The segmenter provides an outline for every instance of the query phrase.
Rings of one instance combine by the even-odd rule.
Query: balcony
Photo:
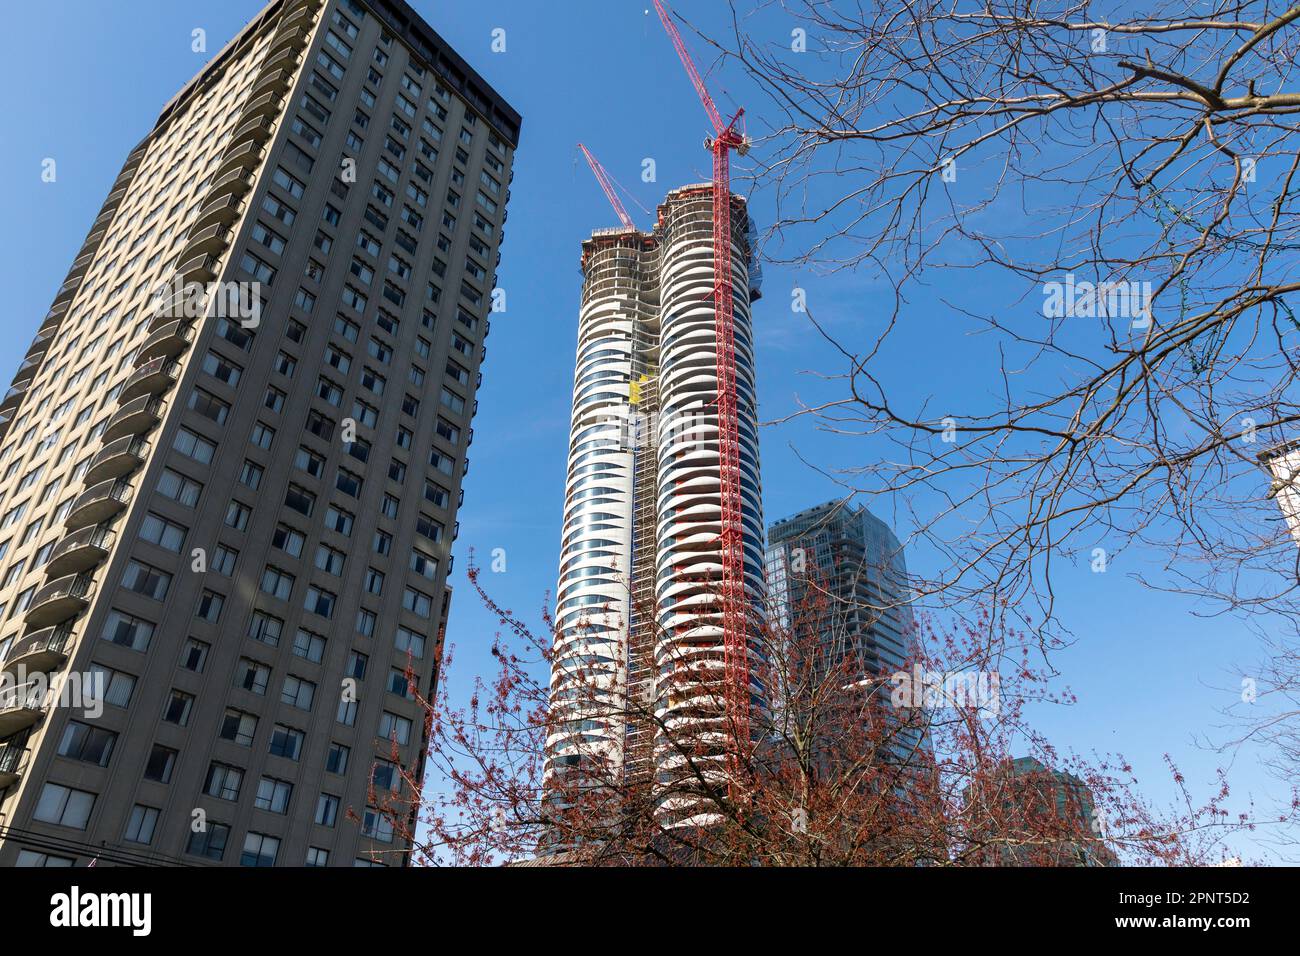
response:
[[[145,396],[123,404],[109,420],[103,434],[103,441],[112,441],[125,436],[146,434],[159,424],[164,405],[161,399]]]
[[[269,115],[278,114],[282,103],[282,96],[277,92],[272,91],[253,99],[244,107],[244,115],[248,116]]]
[[[20,777],[21,760],[25,751],[23,747],[12,745],[0,745],[0,791],[4,790],[16,782]]]
[[[3,662],[3,669],[17,672],[21,667],[27,672],[48,672],[61,665],[67,658],[66,651],[72,637],[71,625],[62,625],[41,629],[18,639],[11,647]]]
[[[67,622],[85,610],[89,603],[89,598],[93,585],[93,577],[88,574],[73,574],[54,580],[36,592],[25,617],[25,622],[29,627],[42,628]]]
[[[44,320],[38,331],[43,332],[49,330],[56,330],[62,318],[68,309],[69,303],[65,302],[53,305]]]
[[[101,564],[111,550],[116,540],[116,532],[106,525],[94,525],[69,534],[59,540],[51,554],[51,558],[45,572],[53,578],[89,570]]]
[[[177,274],[184,283],[198,283],[205,284],[214,279],[220,266],[220,262],[216,257],[209,255],[198,255],[191,258],[177,268]]]
[[[192,319],[176,319],[159,326],[143,343],[138,354],[138,358],[149,361],[160,357],[175,358],[188,349],[196,337]]]
[[[251,120],[243,124],[235,131],[231,141],[232,146],[241,144],[245,142],[264,142],[271,134],[275,125],[269,117],[262,116]]]
[[[145,395],[156,395],[172,387],[180,373],[180,366],[176,361],[164,357],[153,360],[139,367],[127,380],[120,394],[119,401],[124,402]]]
[[[28,359],[38,359],[45,354],[50,346],[57,331],[57,327],[40,330],[33,340],[26,357]]]
[[[240,209],[240,200],[234,195],[227,195],[209,203],[198,212],[193,228],[197,230],[203,229],[210,225],[220,223],[230,224],[238,217]]]
[[[86,253],[75,260],[69,272],[69,276],[79,278],[83,276],[94,259],[94,253]]]
[[[42,356],[26,359],[19,367],[15,374],[13,382],[14,386],[26,385],[30,383],[35,376],[41,361]]]
[[[16,410],[20,404],[29,387],[29,383],[22,383],[24,384],[12,386],[0,401],[0,413]]]
[[[189,256],[215,253],[227,247],[231,240],[231,232],[225,225],[216,224],[194,233],[189,236],[185,247],[185,254]]]
[[[296,26],[281,33],[272,43],[268,52],[268,56],[272,56],[280,50],[304,45],[309,32],[305,25],[303,26]]]
[[[121,478],[131,474],[143,465],[150,449],[150,443],[140,436],[128,436],[116,440],[107,444],[94,456],[84,477],[84,481],[89,487],[111,479]]]
[[[106,481],[92,487],[77,498],[65,521],[65,526],[71,532],[91,525],[100,524],[121,513],[132,498],[132,490],[129,482],[119,479]]]
[[[114,207],[124,199],[128,191],[128,185],[123,185],[111,191],[105,202],[105,206],[110,207]]]
[[[220,174],[234,168],[251,168],[260,156],[261,149],[260,144],[253,142],[248,142],[240,146],[231,149],[220,159],[216,173]]]
[[[273,70],[264,70],[254,83],[250,96],[256,96],[267,91],[284,91],[292,80],[293,72],[287,69],[277,69]],[[274,49],[270,55],[274,56]]]
[[[283,16],[277,27],[282,31],[297,25],[300,21],[304,24],[311,8],[307,5],[303,5]]]
[[[242,194],[248,191],[253,185],[254,181],[252,175],[241,169],[235,169],[215,179],[208,188],[208,197],[215,198],[227,193]]]
[[[43,714],[45,687],[40,684],[29,684],[11,688],[7,686],[0,691],[0,740],[33,726]]]
[[[298,64],[299,50],[287,45],[279,52],[263,62],[263,70],[272,70],[282,68],[293,70]]]

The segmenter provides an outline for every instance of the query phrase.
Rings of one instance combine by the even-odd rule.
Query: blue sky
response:
[[[579,291],[578,246],[591,230],[617,221],[575,147],[579,140],[649,209],[672,187],[709,176],[705,116],[647,0],[440,2],[413,0],[413,4],[524,116],[499,283],[510,297],[507,315],[494,316],[461,522],[449,639],[460,649],[453,679],[462,687],[470,672],[488,668],[493,624],[462,577],[468,552],[505,548],[508,571],[483,577],[501,604],[531,618],[555,583]],[[0,376],[12,374],[127,152],[145,135],[163,104],[261,7],[259,0],[49,0],[9,9],[0,64],[2,87],[24,93],[5,100],[6,149],[0,151],[0,276],[11,308],[0,328]],[[1080,703],[1035,715],[1060,749],[1124,752],[1155,802],[1172,799],[1161,755],[1171,753],[1199,793],[1213,787],[1213,769],[1229,760],[1195,745],[1194,738],[1213,734],[1258,650],[1254,636],[1232,617],[1203,617],[1189,600],[1145,591],[1126,576],[1143,558],[1130,552],[1102,576],[1081,567],[1057,566],[1053,579],[1061,615],[1078,640],[1055,661]],[[866,340],[888,299],[864,276],[813,277],[767,266],[764,298],[755,309],[762,420],[775,420],[830,388],[803,370],[840,371],[833,354],[788,307],[791,287],[805,286],[818,315],[841,334]],[[935,275],[907,311],[908,331],[889,360],[908,369],[915,391],[957,408],[962,396],[988,389],[971,340],[934,334],[930,324],[945,322],[944,300],[960,294],[967,277]],[[765,511],[769,521],[838,495],[835,483],[802,463],[799,457],[847,467],[883,450],[816,432],[806,421],[762,430]],[[1264,803],[1283,789],[1243,752],[1230,766],[1234,790]],[[680,1],[682,12],[707,29],[723,30],[723,3]],[[746,96],[743,80],[714,76],[710,81],[722,110]],[[793,24],[778,19],[753,24],[783,42]],[[191,31],[207,30],[209,54],[191,52]],[[45,157],[57,160],[57,183],[40,181]],[[491,53],[491,30],[506,30],[506,53]],[[642,159],[656,161],[658,182],[641,182]],[[761,226],[767,199],[759,194],[752,204]],[[908,562],[924,568],[930,556],[913,552]],[[652,218],[627,204],[640,225]]]

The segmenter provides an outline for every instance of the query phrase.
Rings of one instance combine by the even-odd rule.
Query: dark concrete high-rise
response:
[[[407,849],[379,804],[410,798],[400,770],[421,773],[423,716],[407,685],[408,662],[421,693],[429,697],[449,604],[448,573],[521,117],[402,0],[274,0],[180,92],[127,159],[0,408],[0,866],[158,863],[272,865],[400,865]]]

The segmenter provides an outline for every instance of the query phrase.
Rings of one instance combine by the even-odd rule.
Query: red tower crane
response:
[[[578,143],[578,147],[582,152],[624,227],[628,229],[635,229],[634,224],[624,207],[618,198],[610,178],[603,167],[583,144]]]
[[[713,232],[717,399],[721,469],[720,494],[721,516],[720,546],[722,561],[721,589],[725,664],[725,702],[734,740],[730,756],[734,782],[740,750],[749,740],[749,665],[747,647],[749,623],[744,577],[744,539],[737,407],[732,260],[732,223],[729,161],[732,148],[744,155],[749,143],[737,127],[744,108],[725,124],[663,1],[654,0],[656,10],[713,126],[713,135],[704,141],[713,158]]]

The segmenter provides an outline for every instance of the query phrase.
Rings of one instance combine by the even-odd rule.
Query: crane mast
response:
[[[722,572],[720,586],[725,669],[725,701],[732,739],[729,758],[733,784],[741,751],[749,742],[750,707],[748,641],[749,620],[744,575],[744,537],[735,358],[730,152],[734,149],[743,155],[749,144],[737,127],[744,108],[725,124],[663,1],[654,0],[656,10],[713,126],[713,135],[704,142],[713,157],[712,197],[717,396],[720,455],[720,545]]]

